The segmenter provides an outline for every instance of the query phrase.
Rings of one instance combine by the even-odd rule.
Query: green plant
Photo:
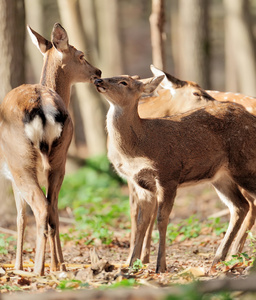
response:
[[[94,239],[100,239],[103,243],[110,244],[113,238],[113,231],[119,228],[128,229],[130,225],[129,216],[129,203],[128,196],[122,192],[122,182],[113,171],[106,156],[86,160],[86,166],[80,169],[74,174],[66,176],[61,189],[59,199],[59,208],[63,209],[67,207],[71,207],[76,221],[75,230],[78,239],[86,238],[86,243],[94,243]]]
[[[17,286],[11,286],[7,284],[5,284],[0,286],[0,290],[16,291],[20,291],[22,289]]]
[[[214,233],[218,236],[223,233],[226,232],[228,226],[228,222],[222,222],[221,224],[220,219],[219,217],[216,218],[209,218],[209,224],[208,222],[207,226],[212,228]]]
[[[71,290],[79,288],[88,287],[89,285],[88,283],[84,283],[79,280],[71,279],[73,280],[64,280],[60,281],[59,286],[58,284],[58,289],[65,290]]]
[[[6,238],[7,237],[3,234],[0,234],[0,254],[8,254],[8,249],[10,242],[15,240],[14,237],[10,236]]]
[[[139,259],[138,259],[133,263],[132,270],[135,272],[137,272],[143,268],[143,264],[141,260]]]
[[[252,249],[252,252],[255,253],[256,251],[256,239],[253,235],[251,231],[247,231],[248,234],[249,244]]]
[[[116,282],[109,286],[109,288],[114,289],[114,288],[127,287],[131,287],[138,286],[138,284],[134,278],[129,278],[131,279],[124,279],[118,282]]]
[[[248,254],[246,253],[240,253],[236,255],[232,255],[232,258],[230,260],[226,261],[222,261],[221,263],[226,266],[230,266],[234,265],[238,263],[242,263],[247,266],[250,264],[250,258]]]
[[[187,219],[184,220],[178,224],[174,224],[170,223],[168,226],[167,231],[167,235],[168,239],[172,242],[179,236],[181,241],[199,236],[200,233],[202,228],[202,224],[199,221],[195,216],[194,214]]]

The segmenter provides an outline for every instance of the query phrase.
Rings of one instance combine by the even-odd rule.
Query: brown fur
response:
[[[144,84],[129,77],[115,77],[94,81],[98,91],[102,92],[111,104],[107,119],[107,126],[109,137],[109,147],[108,156],[120,174],[125,176],[134,187],[138,197],[139,214],[136,223],[137,230],[134,247],[130,264],[140,257],[143,240],[149,225],[151,217],[155,212],[155,206],[154,195],[157,195],[158,207],[157,219],[160,238],[156,272],[162,272],[166,271],[165,250],[165,238],[169,215],[171,211],[177,188],[184,185],[193,184],[204,181],[211,181],[219,193],[230,199],[229,205],[235,212],[232,222],[236,227],[229,228],[226,235],[215,256],[215,261],[222,259],[240,228],[250,206],[237,187],[242,186],[250,195],[256,196],[256,149],[255,145],[256,127],[256,117],[248,113],[240,105],[214,102],[205,107],[165,119],[141,119],[138,114],[138,102],[142,93],[152,92],[162,78],[155,80],[151,83]],[[142,181],[150,186],[137,184]],[[233,198],[234,193],[239,196]]]
[[[153,118],[169,116],[179,113],[186,112],[192,109],[198,108],[219,101],[224,102],[229,101],[243,105],[250,113],[256,114],[256,99],[252,97],[236,93],[213,91],[209,90],[205,92],[197,83],[186,81],[181,81],[187,83],[182,85],[182,87],[176,85],[177,80],[171,81],[173,77],[151,66],[152,72],[159,75],[166,75],[169,81],[163,81],[161,84],[163,88],[158,89],[158,95],[140,100],[138,109],[140,117],[145,118]],[[242,225],[233,243],[230,251],[230,255],[237,254],[238,251],[241,252],[248,232],[252,227],[255,221],[256,213],[256,209],[254,203],[254,198],[243,190],[241,190],[249,205],[249,210],[245,217]],[[157,212],[157,206],[151,222],[151,224],[144,239],[143,249],[141,255],[141,259],[144,263],[148,263],[149,261],[151,238],[153,227]],[[132,188],[132,184],[129,183],[130,196],[131,216],[132,224],[136,223],[134,220],[137,216],[138,211],[136,197],[137,199],[136,191]],[[128,261],[131,256],[134,243],[134,238],[136,235],[134,226],[132,225],[131,244]],[[229,232],[232,232],[232,228],[235,226],[234,222],[237,217],[233,214],[235,213],[231,208],[230,210],[231,218]],[[233,187],[231,187],[232,191],[231,195],[236,201],[240,201],[241,195],[240,190],[236,193]],[[230,207],[229,201],[219,193],[219,195],[223,202]],[[171,85],[175,91],[174,95],[171,95],[169,88]],[[228,252],[227,247],[223,242],[222,251]],[[220,257],[225,258],[225,254],[219,254]],[[219,260],[215,259],[213,265]]]
[[[23,269],[22,258],[23,239],[26,222],[25,210],[27,202],[31,207],[35,216],[37,228],[37,240],[34,272],[42,275],[44,271],[44,260],[47,235],[49,237],[51,253],[51,270],[55,271],[60,268],[65,270],[59,235],[58,207],[58,196],[65,172],[65,165],[68,148],[72,138],[73,128],[71,118],[68,112],[71,85],[75,82],[87,82],[100,76],[101,71],[90,65],[84,58],[82,52],[69,45],[66,31],[57,22],[53,27],[51,43],[29,27],[29,31],[44,57],[44,63],[40,84],[32,85],[23,85],[13,90],[7,94],[2,103],[0,109],[0,167],[6,176],[11,179],[17,208],[17,224],[18,236],[15,269]],[[42,192],[41,185],[46,186],[46,195]]]

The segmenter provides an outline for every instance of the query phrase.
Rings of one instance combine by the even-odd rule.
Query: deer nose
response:
[[[98,77],[101,77],[102,71],[98,69],[97,68],[96,72],[95,72]]]
[[[102,79],[96,79],[94,82],[95,85],[99,85],[104,82],[103,81]]]

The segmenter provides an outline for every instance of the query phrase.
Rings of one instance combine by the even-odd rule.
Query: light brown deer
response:
[[[179,113],[181,113],[213,103],[215,101],[231,101],[243,105],[247,110],[247,111],[256,115],[256,98],[236,93],[213,91],[210,90],[206,91],[197,84],[189,81],[180,80],[169,74],[162,71],[151,65],[151,71],[156,76],[164,75],[164,79],[161,83],[162,88],[157,91],[158,95],[150,97],[145,97],[140,100],[138,109],[140,117],[145,118],[153,118],[169,116]],[[238,254],[236,252],[241,252],[247,235],[247,231],[251,229],[255,221],[256,213],[256,209],[254,205],[254,199],[244,191],[242,190],[243,196],[248,200],[249,206],[249,210],[238,234],[233,243],[230,251],[230,255]],[[129,261],[132,255],[132,251],[134,244],[136,233],[136,219],[138,215],[137,199],[136,190],[133,188],[132,183],[128,182],[130,194],[131,220],[131,245],[128,260]],[[157,203],[155,198],[156,205],[155,212],[152,216],[150,225],[145,236],[141,255],[141,259],[144,263],[148,263],[150,258],[150,248],[152,231],[157,212]],[[218,193],[221,199],[227,204],[225,199]],[[233,214],[233,210],[231,209],[229,214]],[[213,260],[213,265],[216,263]]]
[[[15,269],[23,269],[22,254],[24,234],[26,222],[26,203],[29,204],[35,216],[37,229],[36,251],[34,272],[42,275],[44,271],[45,251],[47,236],[49,237],[51,254],[51,270],[55,271],[60,267],[65,270],[59,235],[58,202],[58,196],[64,176],[67,151],[71,141],[73,130],[71,118],[68,112],[71,85],[76,82],[90,82],[101,75],[101,71],[88,63],[85,59],[83,52],[68,44],[68,37],[66,31],[60,24],[56,23],[53,27],[51,41],[49,41],[28,27],[32,39],[43,55],[44,61],[40,84],[24,84],[14,89],[7,94],[0,107],[0,167],[2,172],[11,180],[17,208],[17,226],[18,236]],[[45,186],[46,194],[40,188]]]
[[[231,216],[232,227],[229,227],[224,238],[215,255],[215,263],[226,256],[226,252],[240,229],[249,209],[248,201],[243,197],[239,187],[244,188],[249,195],[256,196],[256,117],[247,112],[241,105],[230,103],[222,103],[215,101],[207,106],[168,118],[150,119],[141,119],[138,113],[138,103],[142,93],[151,93],[163,79],[164,75],[150,80],[147,84],[127,76],[95,80],[95,86],[100,93],[104,93],[105,97],[110,102],[110,108],[107,115],[107,129],[109,137],[108,156],[119,174],[125,177],[132,183],[138,197],[139,212],[136,221],[137,230],[130,265],[140,256],[144,237],[155,209],[154,195],[157,195],[158,211],[157,220],[160,239],[157,259],[156,272],[165,272],[166,266],[165,248],[166,244],[166,231],[177,188],[206,181],[210,181],[229,207],[234,212]]]

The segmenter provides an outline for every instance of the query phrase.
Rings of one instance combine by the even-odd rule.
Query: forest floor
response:
[[[102,244],[101,240],[95,240],[93,245],[87,245],[85,240],[69,237],[63,243],[63,249],[64,259],[67,264],[67,272],[60,272],[50,273],[49,269],[50,255],[48,246],[46,253],[46,261],[45,276],[34,276],[33,271],[33,262],[35,254],[35,235],[36,237],[34,218],[30,216],[26,231],[24,250],[23,254],[25,267],[24,272],[12,270],[15,259],[15,240],[10,240],[8,244],[8,253],[0,254],[0,294],[16,294],[16,290],[28,293],[39,293],[54,290],[62,291],[71,290],[87,290],[107,288],[130,287],[138,289],[142,287],[155,288],[169,287],[178,284],[188,284],[197,281],[205,281],[216,278],[230,277],[235,278],[244,277],[255,251],[255,242],[252,237],[247,239],[244,249],[244,254],[234,257],[231,261],[219,264],[215,275],[207,275],[217,248],[225,232],[218,231],[223,224],[227,225],[229,215],[225,214],[221,218],[221,223],[209,223],[207,217],[225,208],[223,207],[212,190],[205,191],[200,187],[192,193],[199,196],[191,202],[189,191],[179,193],[171,219],[174,225],[172,230],[179,232],[172,243],[167,243],[167,272],[159,274],[155,274],[156,259],[158,246],[157,239],[153,238],[151,249],[150,263],[145,265],[138,261],[133,268],[128,268],[126,261],[129,250],[129,232],[119,229],[115,230],[113,241],[109,245]],[[71,225],[61,221],[60,233],[70,236],[70,229]],[[183,218],[189,218],[187,222],[182,224]],[[183,230],[181,224],[187,228],[187,232]],[[251,232],[255,235],[255,227]],[[189,219],[192,213],[195,217]]]

